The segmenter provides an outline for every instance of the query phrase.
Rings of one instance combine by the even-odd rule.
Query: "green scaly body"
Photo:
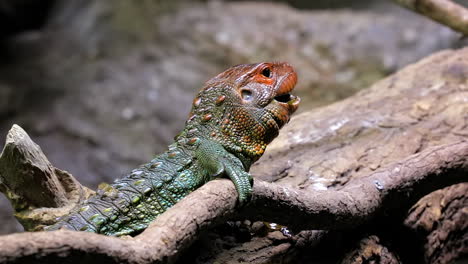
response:
[[[292,67],[285,63],[261,63],[234,66],[208,81],[194,100],[191,114],[183,130],[165,152],[149,162],[132,171],[129,175],[99,189],[97,193],[55,224],[45,230],[55,230],[63,228],[80,231],[86,231],[116,236],[134,234],[146,228],[155,218],[188,194],[214,178],[226,176],[232,180],[238,192],[240,204],[246,202],[251,195],[253,180],[248,172],[250,167],[263,153],[267,144],[277,136],[280,128],[288,121],[291,114],[297,109],[300,99],[289,94],[296,82],[297,77]]]

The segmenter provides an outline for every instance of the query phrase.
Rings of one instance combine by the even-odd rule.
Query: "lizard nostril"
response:
[[[253,98],[252,93],[253,92],[249,90],[245,90],[245,89],[241,91],[241,95],[243,100],[247,101],[251,101]]]

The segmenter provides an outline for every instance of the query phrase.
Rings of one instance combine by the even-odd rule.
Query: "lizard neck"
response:
[[[194,100],[192,110],[186,123],[186,126],[178,138],[185,138],[188,142],[193,141],[197,138],[213,141],[221,145],[228,151],[240,159],[244,165],[245,169],[248,171],[252,163],[259,159],[264,152],[267,144],[271,141],[266,135],[276,136],[278,132],[272,132],[270,128],[266,125],[262,124],[261,115],[256,119],[256,115],[245,111],[256,111],[256,109],[247,109],[242,105],[238,103],[238,99],[233,97],[230,93],[231,87],[223,87],[209,87],[202,90]]]

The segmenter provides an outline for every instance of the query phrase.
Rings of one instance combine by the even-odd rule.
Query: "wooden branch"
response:
[[[468,170],[468,141],[431,148],[363,178],[357,180],[341,190],[331,190],[309,193],[280,186],[276,184],[257,181],[254,186],[254,200],[240,213],[246,217],[278,222],[301,229],[339,229],[355,227],[368,221],[387,205],[407,200],[414,200],[427,193],[455,182],[467,180]],[[82,232],[60,231],[29,233],[16,234],[0,237],[0,262],[20,263],[26,259],[35,258],[44,261],[56,261],[64,256],[83,255],[105,261],[116,261],[122,263],[162,263],[175,261],[179,253],[188,247],[201,232],[218,223],[239,214],[236,208],[236,190],[229,180],[217,180],[208,183],[185,198],[161,216],[146,230],[134,239],[126,240]],[[398,209],[385,207],[386,211]]]
[[[466,36],[468,36],[468,9],[452,1],[448,0],[393,0],[398,4],[419,13],[453,29],[454,30],[461,33]]]
[[[273,222],[280,223],[299,230],[314,229],[345,229],[356,226],[368,221],[383,208],[387,211],[411,205],[424,195],[434,190],[462,181],[468,181],[468,140],[458,143],[431,148],[421,153],[411,156],[403,161],[392,164],[367,176],[349,183],[342,189],[338,191],[329,190],[325,191],[307,192],[288,189],[280,185],[263,182],[259,182],[254,186],[255,194],[254,199],[243,215],[252,220],[266,219]],[[278,214],[278,212],[289,212],[286,214]]]

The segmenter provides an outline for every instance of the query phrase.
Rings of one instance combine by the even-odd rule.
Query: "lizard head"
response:
[[[234,66],[219,74],[207,82],[194,101],[194,106],[192,110],[192,116],[200,116],[202,124],[204,119],[213,119],[216,124],[209,125],[211,137],[233,152],[241,153],[254,161],[262,155],[266,147],[278,134],[280,129],[289,121],[290,117],[298,108],[300,98],[291,94],[297,80],[297,75],[292,66],[286,63],[265,63],[245,64]]]
[[[240,102],[246,109],[253,108],[258,109],[251,112],[252,115],[261,119],[257,120],[265,125],[273,120],[278,126],[278,130],[289,121],[291,114],[297,110],[301,98],[292,95],[291,93],[297,82],[297,75],[293,68],[288,63],[261,63],[254,64],[236,66],[243,68],[247,67],[244,74],[242,74],[235,79],[235,91],[240,98]]]

